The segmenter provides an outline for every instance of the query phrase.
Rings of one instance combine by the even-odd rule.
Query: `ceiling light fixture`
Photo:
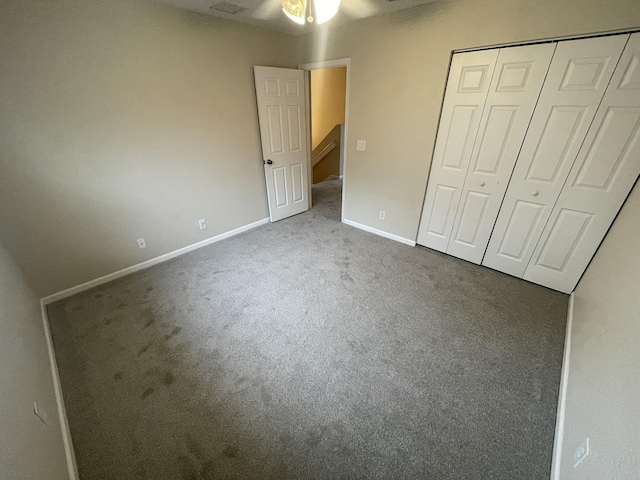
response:
[[[282,0],[283,11],[287,17],[296,23],[303,25],[307,22],[312,23],[323,24],[335,16],[338,10],[341,0]]]

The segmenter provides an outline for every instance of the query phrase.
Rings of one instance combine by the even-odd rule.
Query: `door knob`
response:
[[[538,196],[538,191],[533,191],[532,194],[534,197],[537,196]]]
[[[485,182],[483,180],[481,183],[480,181],[480,186],[483,187],[485,186]]]
[[[266,162],[262,162],[268,164],[270,165],[273,164],[273,161],[270,159],[269,158]]]

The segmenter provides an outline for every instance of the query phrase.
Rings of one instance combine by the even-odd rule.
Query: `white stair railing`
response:
[[[327,155],[337,146],[337,142],[336,141],[332,141],[323,148],[318,154],[313,157],[312,163],[312,167],[313,167],[318,163]]]

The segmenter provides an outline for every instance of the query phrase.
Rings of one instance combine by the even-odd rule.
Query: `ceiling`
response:
[[[295,35],[308,32],[319,27],[316,25],[298,25],[287,18],[282,11],[281,0],[155,0],[155,1],[182,9],[233,20],[243,23]],[[338,14],[325,25],[340,25],[359,19],[396,11],[431,2],[435,0],[342,0]],[[240,11],[234,14],[223,12],[211,7],[217,6],[221,8],[229,7],[243,7]]]

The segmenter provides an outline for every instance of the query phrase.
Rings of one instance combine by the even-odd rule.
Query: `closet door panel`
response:
[[[500,50],[493,79],[480,124],[478,138],[475,143],[459,206],[454,220],[452,234],[447,247],[447,253],[475,263],[481,262],[519,151],[544,81],[556,44],[549,43],[529,46],[505,48]]]
[[[610,81],[629,35],[607,37],[566,41],[558,44],[507,191],[482,263],[487,266],[522,278],[563,186]]]
[[[457,208],[482,114],[494,71],[498,49],[458,54],[453,55],[445,96],[421,221],[418,234],[417,243],[441,251],[446,251],[455,213]]]
[[[633,34],[629,40],[575,163],[569,175],[524,275],[525,279],[568,293],[573,290],[640,174],[640,34]]]

